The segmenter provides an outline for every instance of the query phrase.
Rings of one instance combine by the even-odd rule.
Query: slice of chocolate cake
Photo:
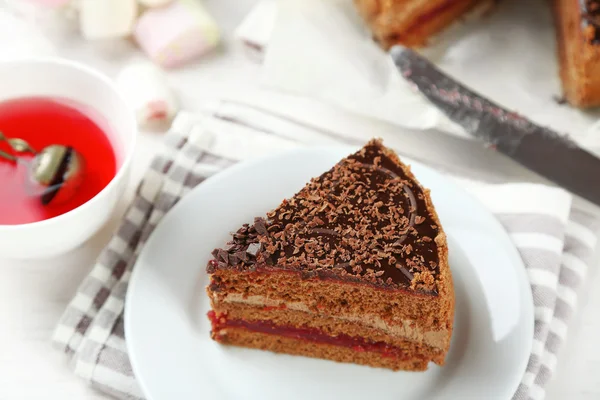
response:
[[[206,269],[211,278],[207,290],[211,303],[212,338],[221,343],[393,369],[425,370],[430,360],[442,366],[450,345],[454,311],[454,296],[452,278],[448,264],[446,238],[430,199],[429,191],[421,187],[407,166],[401,163],[395,153],[374,139],[358,152],[344,159],[320,177],[313,179],[298,193],[262,218],[256,218],[253,224],[241,226],[225,248],[215,249]]]

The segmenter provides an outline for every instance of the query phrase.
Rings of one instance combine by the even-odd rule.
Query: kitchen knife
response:
[[[394,46],[389,52],[396,66],[406,80],[410,82],[438,108],[475,138],[482,140],[491,147],[510,157],[522,165],[568,190],[600,206],[600,158],[581,148],[571,139],[548,128],[537,125],[518,114],[505,109],[462,85],[441,71],[430,62],[414,51],[401,46]]]

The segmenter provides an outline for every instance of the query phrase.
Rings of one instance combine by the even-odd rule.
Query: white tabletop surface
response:
[[[0,261],[0,400],[31,399],[60,400],[67,399],[107,399],[103,395],[88,388],[85,383],[71,373],[64,356],[51,347],[50,338],[56,322],[81,281],[89,270],[94,259],[109,237],[118,217],[118,213],[110,224],[84,246],[68,254],[51,260],[31,261]],[[222,87],[235,87],[242,92],[257,82],[260,67],[251,61],[233,44],[232,32],[252,6],[255,0],[207,0],[207,5],[225,32],[225,46],[215,54],[195,64],[170,73],[171,81],[181,97],[186,108],[193,110],[201,101],[219,95]],[[549,389],[547,400],[571,399],[600,399],[600,380],[596,372],[600,369],[600,348],[595,344],[600,327],[596,313],[600,305],[600,291],[594,289],[600,282],[596,271],[590,271],[590,277],[583,291],[579,312],[569,332],[568,342],[560,355],[558,372]],[[142,55],[130,44],[115,48],[93,46],[79,39],[68,39],[59,45],[59,55],[87,63],[113,76],[125,62]],[[143,132],[138,140],[129,193],[124,197],[124,205],[159,146],[161,133]],[[422,145],[429,146],[425,138]]]

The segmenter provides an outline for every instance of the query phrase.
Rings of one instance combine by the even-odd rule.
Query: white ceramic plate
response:
[[[437,173],[417,163],[411,163],[415,174],[423,185],[431,189],[433,200],[449,239],[450,264],[455,282],[456,302],[455,328],[446,367],[432,365],[425,373],[401,372],[218,345],[209,338],[210,325],[206,316],[209,306],[204,288],[208,282],[205,267],[213,248],[221,246],[228,240],[230,232],[277,206],[282,199],[293,195],[311,178],[328,169],[355,149],[343,147],[302,149],[237,165],[209,179],[191,192],[168,213],[150,238],[135,267],[126,301],[125,324],[128,347],[135,374],[148,400],[278,399],[356,399],[375,398],[379,400],[430,399],[511,399],[525,370],[532,344],[533,326],[533,305],[525,269],[515,249],[499,223],[481,204]]]

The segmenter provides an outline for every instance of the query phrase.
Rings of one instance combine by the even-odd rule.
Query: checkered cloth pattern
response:
[[[167,212],[186,194],[205,179],[238,161],[211,153],[205,129],[205,118],[181,112],[165,139],[164,151],[156,157],[140,183],[133,201],[127,210],[115,234],[101,254],[91,272],[83,282],[61,318],[53,338],[54,346],[69,357],[74,372],[97,389],[118,399],[143,399],[144,396],[136,382],[128,356],[124,333],[123,312],[128,283],[137,258],[151,233]],[[472,186],[468,189],[487,205],[505,227],[521,255],[529,276],[534,300],[535,312],[534,344],[525,374],[513,400],[541,400],[545,394],[545,387],[556,368],[558,352],[566,336],[569,322],[576,309],[578,293],[593,258],[599,224],[597,217],[568,206],[548,212],[534,212],[518,209],[528,192],[528,183],[511,189],[504,185],[486,185],[483,190]],[[545,188],[563,196],[569,196],[561,190]],[[505,201],[485,201],[502,195]],[[348,141],[340,135],[339,142]]]

